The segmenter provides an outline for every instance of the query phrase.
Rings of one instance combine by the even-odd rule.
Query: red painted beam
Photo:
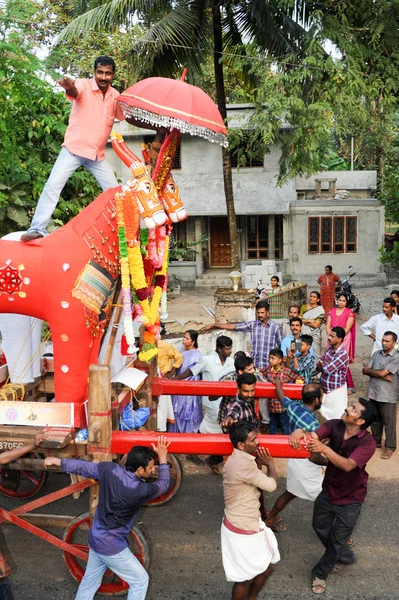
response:
[[[85,561],[88,561],[88,552],[84,552],[79,545],[72,545],[35,526],[10,512],[0,508],[0,518],[8,521],[27,531],[60,549],[65,551]]]
[[[113,431],[111,447],[114,454],[127,454],[131,448],[138,445],[149,446],[153,443],[155,444],[159,435],[165,435],[171,443],[169,451],[174,454],[201,454],[230,455],[234,449],[227,434],[161,433],[160,432],[144,431],[127,432],[123,431]],[[261,447],[269,448],[272,457],[285,458],[308,458],[311,454],[304,448],[298,451],[288,444],[288,436],[280,435],[258,435],[258,440]]]
[[[152,395],[157,396],[164,394],[189,395],[224,396],[235,396],[237,391],[237,386],[235,382],[187,381],[179,381],[160,378],[153,378],[152,383]],[[257,383],[256,386],[255,396],[262,398],[271,398],[276,397],[275,388],[274,384],[268,383]],[[292,384],[287,384],[282,387],[285,393],[290,399],[301,399],[302,395],[302,385]]]

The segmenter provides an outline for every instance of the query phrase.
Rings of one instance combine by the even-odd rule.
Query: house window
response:
[[[323,253],[353,253],[357,252],[357,217],[353,216],[338,216],[334,217],[309,217],[308,222],[308,254]]]
[[[260,137],[258,138],[248,133],[248,135],[244,135],[238,144],[233,149],[229,151],[231,164],[231,168],[246,167],[252,168],[255,167],[264,167],[264,156],[266,148]]]
[[[269,254],[268,215],[255,215],[247,217],[247,259],[263,260],[269,258]],[[275,221],[275,237],[274,241],[275,247],[275,257],[277,260],[281,258],[281,254],[283,230],[283,219],[281,215],[277,215],[274,217]]]
[[[181,169],[181,140],[180,140],[173,163],[172,170]],[[143,139],[144,144],[149,145],[154,141],[155,137],[150,135],[148,136],[144,136]]]

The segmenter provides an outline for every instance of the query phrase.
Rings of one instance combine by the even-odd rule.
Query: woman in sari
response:
[[[341,283],[339,276],[333,273],[331,264],[325,267],[325,273],[320,276],[317,280],[320,286],[321,301],[321,305],[323,306],[326,316],[334,306],[335,293],[336,285]]]
[[[168,431],[175,432],[194,433],[198,431],[203,418],[202,409],[202,396],[172,395],[172,402],[175,418],[175,424],[168,424]],[[181,351],[183,358],[183,362],[178,371],[177,375],[191,368],[201,359],[202,355],[198,348],[197,340],[198,336],[197,332],[193,330],[187,330],[184,334]],[[201,376],[190,376],[186,380],[199,380]]]
[[[310,335],[312,337],[313,341],[312,347],[315,355],[315,363],[316,365],[322,353],[321,336],[321,327],[324,321],[325,313],[323,308],[320,304],[320,293],[316,291],[311,291],[309,298],[309,303],[303,305],[300,310],[300,314],[303,324],[301,333]]]
[[[354,362],[356,335],[356,320],[354,312],[351,309],[347,308],[347,297],[341,293],[337,299],[337,307],[332,309],[327,317],[326,326],[326,332],[328,336],[331,332],[332,328],[338,326],[343,328],[346,334],[342,345],[346,350],[348,352],[350,363]],[[355,391],[353,379],[349,368],[348,368],[346,378],[348,390],[348,394],[352,394]],[[327,340],[327,348],[329,347],[329,343]]]

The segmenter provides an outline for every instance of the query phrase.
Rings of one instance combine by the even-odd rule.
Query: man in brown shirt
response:
[[[226,462],[223,471],[223,484],[225,511],[221,529],[222,558],[227,580],[234,582],[232,593],[232,600],[255,600],[264,586],[276,563],[280,560],[277,541],[273,533],[260,518],[260,490],[275,491],[278,481],[273,459],[267,449],[258,448],[257,431],[251,422],[243,421],[232,426],[229,433],[234,449],[233,453]],[[257,466],[264,465],[267,469],[267,476]]]

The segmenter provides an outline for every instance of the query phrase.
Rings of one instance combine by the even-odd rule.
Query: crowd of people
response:
[[[358,398],[349,406],[348,397],[356,391],[349,365],[354,362],[356,345],[356,314],[348,307],[346,294],[333,293],[339,280],[329,265],[320,280],[321,291],[311,290],[307,304],[289,306],[287,319],[278,324],[271,320],[268,300],[261,300],[255,305],[255,320],[241,323],[218,323],[204,327],[205,332],[214,329],[249,332],[251,343],[251,356],[240,349],[233,355],[233,340],[224,334],[217,337],[215,352],[204,356],[197,349],[198,332],[185,332],[182,356],[193,342],[196,348],[195,364],[188,360],[175,374],[176,379],[199,377],[208,381],[228,381],[237,383],[236,397],[213,397],[189,399],[185,396],[172,396],[177,421],[169,430],[229,434],[235,450],[220,470],[224,457],[210,456],[204,460],[215,475],[223,475],[225,514],[221,530],[223,562],[227,580],[233,582],[232,600],[256,598],[280,558],[275,534],[287,530],[279,513],[297,497],[313,501],[313,528],[326,550],[313,569],[311,589],[316,594],[324,593],[328,575],[337,563],[350,564],[355,561],[352,534],[367,492],[366,465],[385,438],[385,446],[380,458],[390,459],[396,447],[396,404],[399,382],[399,353],[396,348],[399,331],[399,317],[397,313],[398,291],[383,300],[382,313],[372,317],[359,329],[373,341],[370,361],[361,371],[369,380],[368,398]],[[311,459],[289,459],[287,466],[286,489],[267,511],[261,490],[275,491],[277,483],[273,460],[265,450],[257,450],[257,436],[258,432],[289,434],[291,445],[298,448],[303,437]],[[275,397],[254,399],[257,382],[272,382],[275,386]],[[283,383],[302,385],[302,401],[289,399],[283,392]],[[190,429],[190,413],[181,421],[182,406],[194,406],[198,417],[203,413],[201,424]],[[322,332],[325,328],[326,342],[324,348]],[[199,462],[199,457],[189,457]]]

